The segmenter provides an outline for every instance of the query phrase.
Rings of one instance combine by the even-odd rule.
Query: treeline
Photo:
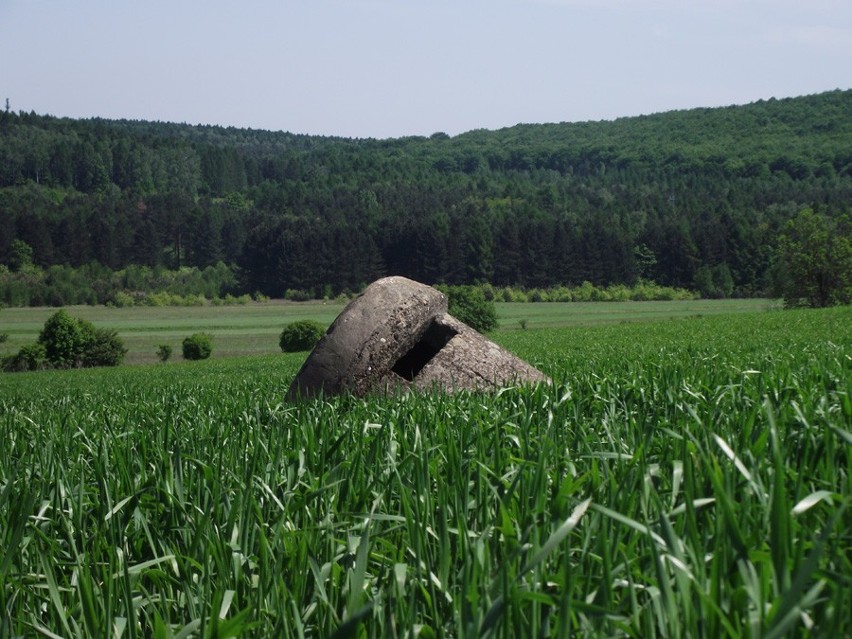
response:
[[[834,218],[850,212],[852,190],[852,91],[838,92],[717,109],[699,109],[605,122],[518,126],[501,130],[383,140],[350,140],[243,129],[148,122],[67,119],[8,111],[0,114],[0,261],[13,273],[27,266],[44,270],[59,266],[124,271],[135,265],[155,269],[204,269],[227,263],[237,279],[224,281],[216,295],[258,293],[279,298],[290,289],[321,296],[356,290],[384,274],[399,274],[429,283],[465,284],[484,281],[499,287],[545,288],[589,283],[598,287],[652,280],[666,286],[694,288],[706,296],[757,295],[769,290],[779,230],[804,207]]]
[[[178,270],[131,265],[116,272],[94,262],[77,268],[57,264],[45,269],[26,267],[16,271],[0,266],[0,306],[37,306],[102,305],[118,307],[155,306],[245,305],[252,301],[268,301],[268,296],[258,292],[237,294],[237,277],[232,268],[220,263],[205,268],[183,267]],[[582,285],[570,287],[560,285],[547,288],[496,287],[488,283],[453,288],[477,289],[485,300],[518,303],[537,302],[683,300],[696,298],[691,290],[662,286],[652,281],[640,280],[635,285],[613,284],[599,288],[586,281]],[[320,298],[346,302],[361,290],[335,293],[329,284],[319,290],[287,289],[281,297],[290,301],[302,302]]]
[[[131,265],[115,271],[97,263],[90,263],[77,268],[64,265],[53,265],[46,268],[39,268],[27,265],[13,271],[0,265],[0,305],[13,306],[50,306],[59,307],[69,305],[152,306],[201,305],[209,302],[225,304],[248,303],[249,295],[238,295],[237,278],[232,268],[221,263],[201,269],[191,266],[172,271],[160,266],[154,267]],[[256,294],[255,299],[263,297]]]

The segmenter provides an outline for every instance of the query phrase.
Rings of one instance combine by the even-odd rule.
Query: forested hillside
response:
[[[233,293],[258,291],[274,297],[294,288],[320,295],[356,289],[384,274],[401,274],[426,282],[537,286],[632,283],[643,277],[665,285],[698,288],[706,295],[756,295],[767,290],[779,229],[804,207],[834,218],[850,213],[852,205],[852,91],[835,91],[807,97],[764,101],[745,106],[682,111],[603,122],[517,126],[501,130],[385,140],[328,138],[245,129],[138,121],[74,120],[30,113],[0,112],[0,262],[8,282],[17,273],[68,273],[71,267],[122,269],[134,264],[152,269],[232,265],[238,280],[224,276]],[[47,303],[21,275],[16,292],[7,286],[5,303]]]

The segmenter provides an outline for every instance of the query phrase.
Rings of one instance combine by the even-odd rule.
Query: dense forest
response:
[[[721,108],[688,110],[599,122],[521,125],[495,131],[478,130],[452,137],[442,134],[386,140],[333,138],[256,130],[143,121],[76,120],[10,110],[0,111],[0,275],[5,276],[4,303],[49,303],[32,284],[33,273],[82,273],[86,269],[117,271],[134,267],[223,273],[221,294],[259,293],[279,298],[289,289],[327,295],[356,290],[383,274],[402,274],[427,283],[461,284],[486,281],[497,286],[545,287],[589,282],[598,286],[653,280],[663,285],[693,288],[708,296],[760,295],[769,289],[779,230],[805,207],[830,218],[848,215],[852,206],[852,89],[816,95]]]

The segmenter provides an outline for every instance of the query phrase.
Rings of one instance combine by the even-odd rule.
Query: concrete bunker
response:
[[[291,401],[322,395],[327,396],[348,393],[358,396],[408,390],[489,390],[513,384],[549,381],[540,371],[500,347],[447,313],[447,301],[441,291],[402,277],[387,277],[373,283],[343,310],[311,353],[293,381],[286,397]]]
[[[413,382],[417,376],[428,363],[432,361],[458,332],[450,326],[433,321],[427,328],[423,335],[394,365],[390,370],[409,382]]]

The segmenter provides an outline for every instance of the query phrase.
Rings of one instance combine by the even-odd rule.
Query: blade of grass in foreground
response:
[[[541,547],[524,566],[519,572],[518,579],[540,563],[562,542],[579,523],[580,520],[591,504],[593,499],[589,498],[582,502],[574,509],[569,517],[555,530]]]
[[[516,583],[525,574],[543,561],[556,547],[560,545],[571,532],[575,529],[583,515],[591,505],[592,499],[588,498],[575,507],[571,514],[550,536],[541,547],[524,566],[515,577]],[[499,595],[486,614],[480,629],[480,637],[486,637],[496,630],[496,626],[505,610],[507,603],[504,595]]]
[[[819,562],[826,545],[827,540],[849,504],[848,500],[836,510],[829,523],[823,530],[817,539],[813,548],[797,572],[789,588],[773,605],[768,616],[771,621],[763,639],[780,639],[814,603],[825,584],[824,580],[820,580],[808,587],[819,567]]]

